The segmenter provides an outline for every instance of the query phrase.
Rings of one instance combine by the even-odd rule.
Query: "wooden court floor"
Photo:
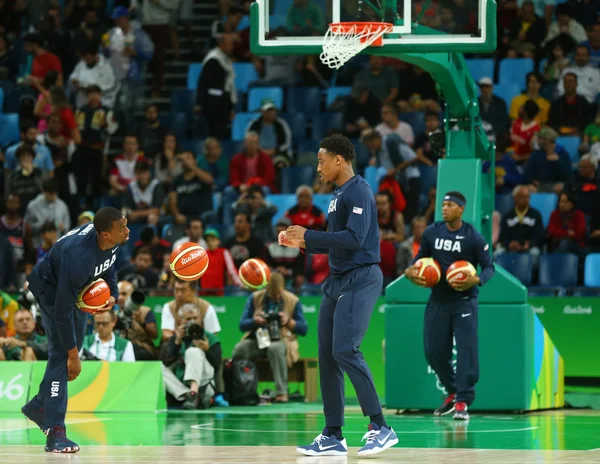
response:
[[[425,414],[399,416],[388,413],[388,421],[399,435],[400,443],[392,449],[372,458],[359,458],[356,453],[367,424],[356,410],[348,410],[344,433],[350,447],[348,458],[313,458],[296,455],[295,445],[308,443],[322,430],[322,419],[318,410],[297,406],[278,405],[253,408],[232,408],[188,413],[177,411],[155,414],[70,415],[67,419],[68,435],[81,446],[81,452],[75,455],[54,455],[43,452],[44,435],[18,414],[0,414],[0,463],[54,463],[63,462],[132,464],[151,463],[289,463],[436,463],[479,463],[484,464],[509,463],[600,463],[600,411],[562,411],[525,415],[473,415],[469,424],[458,424],[447,418],[438,419]]]

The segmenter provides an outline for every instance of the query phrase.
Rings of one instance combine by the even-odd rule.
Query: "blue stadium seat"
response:
[[[244,15],[241,19],[236,29],[237,32],[242,31],[250,27],[250,20],[249,15]]]
[[[4,91],[0,86],[0,113],[4,112],[3,111],[4,105]]]
[[[326,108],[328,108],[338,97],[342,96],[350,96],[352,88],[350,87],[329,87],[326,92]]]
[[[168,128],[169,132],[172,132],[176,136],[178,140],[185,138],[187,130],[187,123],[188,119],[186,113],[178,113],[173,112],[169,113],[165,113],[159,114],[160,124]]]
[[[178,141],[179,145],[179,149],[182,151],[189,151],[193,153],[197,156],[201,155],[203,153],[203,149],[204,139],[183,139]]]
[[[273,31],[281,27],[285,26],[287,20],[286,15],[282,14],[273,14],[275,15],[270,15],[269,20],[269,31]]]
[[[292,143],[295,148],[300,142],[306,139],[306,119],[303,113],[290,112],[292,113],[286,113],[279,115],[289,124],[292,135]]]
[[[541,256],[539,264],[539,285],[543,287],[572,287],[577,285],[578,266],[579,259],[577,255],[569,253],[547,253]]]
[[[254,87],[249,90],[248,95],[248,112],[259,111],[264,100],[272,100],[276,107],[281,110],[283,108],[284,100],[283,90],[278,87]]]
[[[585,287],[577,287],[573,289],[572,288],[571,296],[578,297],[599,297],[600,295],[600,287],[591,288]]]
[[[531,284],[532,276],[532,258],[530,254],[526,253],[515,253],[507,252],[501,254],[496,257],[496,262],[508,272],[518,279],[523,285],[528,286]]]
[[[291,166],[283,169],[281,173],[281,185],[282,193],[287,194],[294,194],[297,188],[302,185],[312,186],[315,178],[315,168],[312,166]]]
[[[591,253],[586,256],[584,267],[584,285],[587,287],[600,287],[600,253]]]
[[[579,152],[578,150],[581,143],[580,137],[574,136],[565,136],[561,137],[557,137],[556,144],[562,146],[568,152],[572,162],[574,164],[579,162]]]
[[[0,114],[0,147],[5,147],[20,140],[19,114],[15,113],[11,113],[9,114]]]
[[[514,202],[511,194],[497,194],[495,197],[495,209],[503,215],[512,209],[514,205]]]
[[[420,163],[419,162],[418,167],[421,174],[421,195],[427,196],[430,188],[436,185],[437,181],[437,166],[430,166]]]
[[[343,114],[340,112],[322,112],[314,115],[312,126],[312,138],[315,139],[320,140],[327,136],[330,130],[335,129],[343,130]]]
[[[256,81],[260,78],[256,69],[253,63],[242,63],[235,63],[233,64],[235,75],[235,85],[238,92],[243,94],[247,93],[249,88],[250,84]]]
[[[15,87],[15,84],[11,81],[4,80],[0,80],[0,88],[1,88],[3,92],[4,98],[3,100],[12,92]],[[0,111],[4,111],[4,106],[0,106]]]
[[[328,212],[329,204],[333,196],[332,194],[315,194],[313,198],[313,204],[318,207],[324,212],[325,216],[328,216]]]
[[[365,168],[364,177],[374,193],[378,192],[379,185],[379,181],[377,172],[378,168],[375,166],[369,166]]]
[[[545,297],[562,296],[562,292],[560,288],[530,287],[528,289],[528,297]]]
[[[221,140],[222,155],[227,157],[230,159],[241,151],[243,150],[243,142],[239,141],[229,140]]]
[[[174,89],[171,94],[171,112],[178,113],[185,113],[189,121],[193,120],[194,115],[195,95],[195,91],[190,90],[186,89]]]
[[[521,94],[522,86],[514,83],[504,84],[500,83],[495,85],[493,89],[493,93],[497,96],[501,98],[506,102],[507,108],[510,108],[511,103],[513,98]]]
[[[280,218],[284,215],[286,211],[298,203],[294,194],[272,194],[266,196],[266,200],[270,202],[277,207],[277,213],[273,216],[272,220],[272,224],[275,225]]]
[[[483,77],[487,77],[494,78],[494,60],[490,59],[466,59],[467,68],[468,68],[473,78],[476,82]]]
[[[244,140],[246,128],[251,121],[261,115],[258,113],[237,113],[233,121],[232,126],[232,141],[240,141]]]
[[[202,63],[193,63],[189,65],[187,75],[187,89],[190,90],[196,91],[198,84],[198,80],[200,76],[202,68]]]
[[[293,3],[293,0],[278,0],[278,1],[273,4],[273,5],[275,9],[274,13],[281,15],[287,15],[289,9]]]
[[[167,224],[163,226],[161,237],[166,240],[172,244],[179,239],[185,236],[184,226],[179,225],[175,224]]]
[[[543,220],[544,227],[547,227],[549,222],[550,216],[552,212],[557,206],[557,195],[552,193],[532,193],[530,201],[530,206],[534,208],[539,210]]]
[[[425,112],[408,112],[406,113],[400,113],[399,119],[407,123],[412,127],[416,137],[426,132],[425,123]]]
[[[311,119],[313,115],[320,112],[321,102],[321,87],[290,87],[287,92],[286,97],[286,103],[287,111],[293,113],[297,112],[305,114],[307,119]]]
[[[529,58],[505,58],[500,61],[499,70],[499,84],[517,84],[521,90],[526,87],[526,77],[527,73],[534,71],[534,61]]]

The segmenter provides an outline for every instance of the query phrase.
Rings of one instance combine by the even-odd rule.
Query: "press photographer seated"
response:
[[[242,341],[235,346],[233,356],[235,358],[252,359],[260,357],[267,357],[271,367],[276,386],[276,395],[275,402],[288,402],[288,368],[293,366],[300,358],[297,335],[305,336],[308,329],[304,316],[302,306],[298,298],[284,288],[285,284],[284,277],[279,273],[273,273],[265,290],[256,291],[250,295],[247,301],[244,313],[240,321],[240,330],[247,333]]]
[[[173,336],[167,341],[167,349],[163,369],[163,376],[166,390],[178,400],[184,400],[183,409],[208,408],[215,393],[212,383],[214,378],[215,372],[221,364],[222,354],[221,345],[216,335],[204,329],[201,312],[198,307],[189,303],[181,306],[178,311],[178,317],[179,323]]]
[[[31,312],[26,309],[20,309],[14,313],[14,322],[16,333],[14,337],[0,337],[0,361],[8,360],[9,361],[25,361],[48,360],[48,342],[47,337],[40,335],[36,330],[36,323]]]
[[[136,361],[132,342],[115,334],[113,331],[118,318],[114,311],[107,311],[105,312],[97,313],[93,315],[96,333],[89,335],[84,338],[83,346],[80,352],[80,359],[85,360],[119,361],[132,362]]]

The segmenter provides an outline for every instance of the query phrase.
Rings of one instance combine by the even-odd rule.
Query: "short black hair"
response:
[[[15,154],[17,159],[19,159],[25,154],[29,154],[33,158],[35,158],[35,152],[33,146],[27,143],[22,143],[17,149]]]
[[[100,44],[96,43],[98,42],[94,40],[93,41],[85,43],[86,44],[82,47],[81,54],[82,56],[87,55],[97,55],[99,54],[99,50]]]
[[[42,190],[43,192],[52,193],[58,193],[58,183],[55,178],[47,178],[42,181]]]
[[[42,234],[46,232],[57,231],[57,229],[53,221],[46,221],[42,226],[40,230],[40,234]]]
[[[439,115],[437,112],[431,111],[426,111],[425,115],[425,119],[432,117],[435,117],[438,121],[439,123]]]
[[[578,76],[574,72],[568,71],[570,72],[566,72],[563,77],[563,80],[568,76],[574,77],[577,81],[578,80]]]
[[[24,36],[23,41],[25,43],[32,43],[42,47],[44,43],[44,40],[41,34],[37,33],[29,33]]]
[[[134,173],[143,172],[148,172],[152,169],[150,169],[150,165],[147,160],[143,159],[141,159],[136,162],[134,166]]]
[[[378,196],[386,196],[392,207],[393,209],[394,205],[394,199],[393,195],[388,189],[377,192],[375,195]]]
[[[250,225],[251,223],[251,216],[247,213],[243,212],[239,212],[235,214],[235,217],[240,216],[244,216],[246,220]]]
[[[204,225],[204,224],[201,218],[196,216],[192,217],[189,217],[187,220],[186,228],[190,228],[193,222],[199,221],[202,225],[203,227]]]
[[[588,45],[583,44],[579,44],[578,46],[577,44],[576,50],[579,49],[585,49],[588,53],[588,55],[591,55],[591,51]]]
[[[146,227],[141,231],[140,235],[140,239],[143,244],[147,244],[151,243],[155,235],[154,229],[151,227]]]
[[[111,207],[104,207],[97,211],[94,217],[94,221],[93,221],[96,232],[109,232],[112,228],[114,222],[118,221],[123,218],[123,214],[118,209]]]
[[[97,85],[91,85],[86,88],[86,94],[88,95],[92,93],[98,93],[102,94],[103,93],[101,88]]]
[[[180,279],[176,277],[175,278],[175,283],[186,284],[187,284],[190,289],[196,291],[198,288],[198,280],[189,281]]]
[[[527,87],[530,78],[533,77],[541,84],[544,84],[544,79],[540,73],[535,71],[531,71],[526,74],[526,81],[525,83]]]
[[[445,194],[444,197],[447,196],[453,196],[459,199],[464,202],[465,206],[467,202],[465,197],[461,192],[455,191],[450,191]]]
[[[22,134],[26,134],[30,129],[36,129],[37,131],[37,124],[31,119],[25,119],[20,125],[20,131]]]
[[[136,258],[141,255],[144,254],[149,255],[152,259],[152,251],[150,247],[146,246],[143,246],[139,248],[136,253]]]
[[[539,113],[540,111],[539,107],[535,101],[531,100],[527,100],[523,106],[523,109],[528,118],[531,119],[535,118]]]
[[[323,139],[320,144],[320,148],[324,149],[331,154],[335,155],[339,155],[343,157],[346,161],[353,161],[356,156],[355,148],[350,139],[345,136],[341,134],[334,134]]]

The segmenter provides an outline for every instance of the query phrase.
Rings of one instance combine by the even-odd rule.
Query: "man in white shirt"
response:
[[[585,98],[590,103],[594,103],[596,96],[600,90],[600,71],[590,64],[590,51],[586,45],[579,45],[576,50],[575,59],[575,63],[565,68],[559,81],[558,89],[560,96],[564,95],[564,87],[563,78],[568,73],[574,74],[578,77],[577,93]]]
[[[202,220],[198,218],[189,218],[185,230],[187,235],[181,238],[174,242],[173,246],[173,250],[174,250],[183,243],[190,242],[196,243],[205,249],[207,249],[207,244],[203,237],[204,230]],[[207,330],[212,331],[208,327]]]
[[[114,334],[113,330],[116,323],[116,314],[112,311],[100,312],[94,315],[94,321],[96,329],[96,333],[85,337],[83,346],[80,352],[80,357],[88,357],[89,354],[101,360],[110,362],[114,361],[135,362],[134,350],[131,341]]]
[[[113,109],[120,86],[119,82],[116,78],[112,65],[105,57],[99,54],[95,44],[90,44],[84,49],[81,59],[75,68],[69,79],[71,84],[76,91],[76,106],[79,108],[87,103],[87,95],[86,88],[92,85],[97,85],[102,91],[102,104],[109,108]]]
[[[382,105],[381,114],[381,118],[383,122],[377,125],[375,129],[382,137],[394,133],[401,137],[409,146],[413,146],[415,139],[413,128],[408,123],[399,120],[397,107],[392,103],[386,103]]]

